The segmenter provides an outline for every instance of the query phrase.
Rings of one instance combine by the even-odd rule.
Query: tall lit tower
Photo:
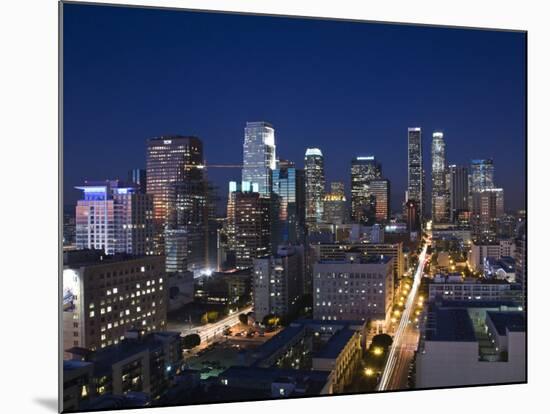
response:
[[[374,156],[360,156],[353,159],[351,163],[351,196],[352,218],[355,222],[367,224],[371,220],[375,220],[375,196],[371,190],[370,182],[382,177],[382,165],[376,160]]]
[[[325,183],[324,160],[321,150],[317,148],[307,148],[305,155],[305,199],[306,209],[305,216],[307,225],[311,226],[322,222],[323,216],[323,202],[325,190]]]
[[[263,122],[247,122],[244,132],[243,159],[242,181],[258,184],[258,190],[260,195],[265,196],[270,196],[271,192],[271,172],[276,168],[276,158],[275,131],[271,123]]]
[[[421,128],[417,127],[410,127],[408,130],[408,183],[407,188],[406,201],[411,200],[415,201],[417,205],[418,214],[421,223],[425,213],[425,195],[423,162],[422,149],[422,135]]]
[[[445,145],[444,136],[442,132],[434,132],[432,136],[432,145],[431,149],[432,161],[432,220],[436,223],[448,222],[448,193],[446,183],[446,168]]]
[[[468,171],[467,167],[458,165],[449,165],[449,172],[450,212],[450,218],[452,222],[457,222],[459,213],[468,210],[468,202],[469,188]]]
[[[146,188],[147,194],[153,195],[154,252],[158,254],[164,254],[164,232],[167,228],[172,226],[171,222],[176,219],[176,204],[186,205],[185,199],[204,199],[206,195],[206,186],[204,182],[203,165],[203,146],[200,138],[189,136],[163,136],[149,139],[147,143],[146,178]],[[200,215],[200,212],[179,211],[178,215],[187,214],[191,217]],[[206,205],[202,202],[191,203],[192,208],[202,208]]]
[[[471,189],[470,189],[472,193],[481,192],[481,191],[494,188],[494,165],[492,159],[477,159],[471,161]]]

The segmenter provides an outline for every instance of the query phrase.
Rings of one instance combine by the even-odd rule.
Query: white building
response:
[[[476,319],[471,309],[463,308],[441,308],[434,312],[430,330],[425,333],[425,337],[420,346],[416,361],[416,388],[461,386],[470,385],[513,383],[526,381],[526,338],[524,313],[520,312],[483,311],[484,318]]]
[[[429,300],[432,301],[437,299],[461,301],[499,301],[511,298],[510,284],[504,281],[484,281],[474,278],[462,278],[460,274],[452,275],[436,275],[429,287]]]
[[[496,243],[488,244],[479,244],[473,243],[471,246],[468,260],[470,268],[474,271],[483,271],[484,259],[489,258],[499,259],[504,256],[514,257],[515,253],[515,245],[513,239],[503,239]]]
[[[385,324],[389,319],[393,302],[393,259],[388,256],[363,256],[358,253],[348,253],[344,260],[320,260],[314,264],[313,278],[314,298],[314,319],[327,320],[368,320],[377,321],[381,324]]]

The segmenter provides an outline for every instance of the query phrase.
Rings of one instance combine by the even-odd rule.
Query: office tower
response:
[[[390,180],[382,178],[378,178],[370,181],[369,188],[370,186],[369,192],[374,196],[375,200],[375,218],[377,223],[383,223],[389,220],[391,215],[391,205],[390,194],[391,190],[390,185]]]
[[[297,310],[298,300],[301,294],[302,287],[303,257],[303,246],[287,246],[283,245],[278,247],[276,255],[257,258],[253,260],[254,269],[253,274],[253,286],[254,308],[256,320],[260,321],[266,316],[272,314],[283,318],[291,315]]]
[[[471,183],[470,190],[472,193],[479,192],[483,190],[490,189],[494,188],[494,165],[492,159],[478,159],[476,160],[472,160],[470,165],[471,171]]]
[[[246,183],[243,183],[243,188],[241,192],[236,192],[234,196],[234,211],[235,245],[236,267],[239,269],[251,267],[253,263],[253,259],[259,257],[269,254],[271,250],[271,226],[270,213],[272,211],[269,198],[263,197],[257,192],[250,191],[251,189],[256,190],[258,185],[251,187]]]
[[[466,212],[469,208],[468,202],[469,192],[469,184],[468,171],[467,167],[458,165],[449,165],[449,184],[450,206],[450,217],[452,222],[455,223],[458,221],[458,217],[461,212]]]
[[[166,330],[167,301],[168,289],[164,289],[165,267],[164,256],[146,256],[138,257],[122,255],[107,256],[98,251],[89,251],[76,250],[64,253],[63,282],[63,345],[65,350],[76,346],[93,350],[116,344],[123,339],[127,331],[134,328],[145,332]]]
[[[482,238],[487,237],[491,238],[495,236],[498,228],[498,219],[503,216],[504,211],[503,198],[503,190],[501,189],[491,188],[472,193],[473,204],[472,219],[472,229],[473,235],[477,238]]]
[[[272,125],[266,122],[247,122],[244,132],[243,159],[242,181],[253,183],[258,185],[258,192],[263,196],[269,197],[271,193],[271,172],[276,168],[276,158],[275,131]]]
[[[325,191],[325,183],[324,160],[321,150],[317,148],[307,148],[305,155],[305,204],[306,208],[305,213],[306,224],[310,227],[314,227],[318,223],[322,222],[323,214],[323,199]]]
[[[127,182],[134,185],[141,193],[146,193],[146,169],[136,168],[128,171],[128,178]]]
[[[444,137],[442,132],[434,132],[432,138],[432,145],[431,149],[432,161],[432,220],[436,223],[443,223],[448,222],[449,215],[448,212],[448,195],[446,183],[446,167],[445,144]]]
[[[192,200],[196,198],[205,198],[206,188],[203,175],[203,148],[201,140],[197,137],[185,136],[162,136],[155,138],[149,139],[147,143],[147,160],[146,164],[147,194],[153,195],[154,250],[158,254],[164,254],[164,232],[167,227],[173,227],[174,222],[177,218],[175,201],[180,201],[180,207],[185,206],[186,200]],[[190,202],[191,207],[198,204]]]
[[[331,182],[331,191],[324,196],[323,207],[323,222],[327,224],[339,225],[345,223],[347,218],[347,214],[346,199],[344,193],[344,184],[340,182]]]
[[[76,247],[76,223],[75,206],[73,205],[71,206],[64,206],[63,213],[63,248]]]
[[[81,249],[97,249],[104,250],[106,254],[126,253],[136,255],[152,254],[152,239],[153,235],[152,218],[152,199],[150,195],[140,193],[135,187],[122,184],[116,180],[110,180],[101,182],[88,182],[84,185],[75,188],[83,191],[83,199],[78,200],[76,208],[76,248]]]
[[[409,199],[405,204],[406,216],[407,224],[407,228],[409,232],[420,232],[420,221],[418,204],[416,200]]]
[[[296,168],[293,162],[283,160],[279,160],[273,174],[273,193],[280,197],[279,214],[279,238],[281,242],[287,242],[293,244],[299,243],[303,240],[304,216],[304,171]]]
[[[165,255],[166,273],[179,273],[187,271],[188,260],[188,244],[187,231],[184,229],[167,229],[165,232]]]
[[[328,260],[319,260],[314,264],[313,281],[314,298],[313,303],[313,319],[330,320],[370,320],[373,326],[387,326],[392,310],[394,284],[392,258],[387,256],[365,256],[358,253],[347,253],[344,259]]]
[[[370,190],[370,182],[375,179],[381,178],[382,172],[381,164],[377,162],[374,156],[361,156],[352,160],[351,165],[351,201],[352,217],[353,221],[363,224],[371,224],[376,218],[375,198]]]
[[[415,200],[417,203],[421,225],[425,214],[425,174],[423,165],[422,144],[422,135],[421,128],[417,127],[408,128],[408,180],[406,200]]]

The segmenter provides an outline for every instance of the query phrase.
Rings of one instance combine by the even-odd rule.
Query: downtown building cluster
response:
[[[191,303],[222,304],[230,309],[251,305],[253,318],[261,325],[276,317],[286,328],[247,357],[243,367],[230,368],[220,376],[220,396],[232,386],[258,392],[258,382],[275,388],[260,390],[269,396],[312,395],[341,392],[349,387],[366,348],[368,335],[391,332],[399,282],[412,267],[426,230],[432,230],[435,244],[457,243],[469,251],[468,264],[474,271],[518,285],[522,304],[515,309],[523,310],[526,268],[525,220],[505,213],[503,189],[495,186],[493,160],[472,160],[469,166],[448,164],[444,133],[433,132],[431,150],[431,211],[427,206],[422,131],[419,127],[407,128],[407,189],[400,211],[391,211],[391,181],[383,172],[382,163],[373,155],[358,155],[349,161],[349,192],[342,181],[326,182],[324,152],[319,148],[305,148],[303,164],[278,157],[275,126],[263,121],[245,123],[242,164],[206,164],[203,141],[199,137],[174,135],[151,138],[145,143],[146,167],[129,171],[127,182],[112,178],[79,184],[82,197],[75,206],[75,215],[67,217],[64,239],[67,243],[64,262],[63,345],[68,371],[80,372],[87,378],[86,395],[96,398],[142,391],[150,399],[167,398],[165,391],[174,387],[184,371],[179,333],[167,332],[169,312]],[[517,299],[505,283],[486,290],[480,285],[468,284],[467,294],[462,280],[448,283],[447,274],[430,292],[430,303],[448,292],[461,292],[460,301],[484,302],[488,297],[509,302]],[[229,182],[225,217],[217,217],[217,190],[206,175],[211,168],[240,168],[242,180]],[[117,348],[133,362],[131,366],[111,357]],[[491,313],[487,320],[497,333],[502,317]],[[248,383],[238,376],[259,379]],[[492,302],[490,312],[501,309]],[[110,375],[97,375],[99,367]],[[291,381],[279,384],[282,375]],[[425,371],[433,364],[423,361]],[[431,314],[440,312],[434,303]],[[512,258],[513,273],[508,269]]]

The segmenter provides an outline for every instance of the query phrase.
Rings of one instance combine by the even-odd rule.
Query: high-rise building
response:
[[[376,219],[376,209],[375,205],[376,201],[374,196],[370,189],[370,181],[381,178],[382,174],[382,168],[380,163],[376,160],[374,156],[361,156],[353,159],[351,165],[351,209],[353,221],[364,224],[372,224]]]
[[[423,164],[422,145],[422,135],[421,128],[417,127],[408,128],[408,180],[406,201],[413,200],[417,202],[418,210],[421,223],[425,214],[425,177]]]
[[[108,180],[101,182],[88,182],[84,185],[75,188],[83,191],[83,199],[77,201],[76,212],[76,248],[81,249],[97,249],[104,250],[106,254],[126,253],[137,255],[153,254],[152,243],[153,234],[152,219],[152,196],[141,193],[136,187],[125,185],[116,180]]]
[[[471,161],[471,185],[470,190],[472,193],[479,192],[483,190],[490,189],[494,188],[494,165],[492,159],[477,159]]]
[[[167,298],[167,289],[164,289],[165,269],[164,256],[133,256],[121,255],[107,256],[96,250],[75,250],[64,253],[63,284],[63,345],[65,351],[75,346],[93,350],[116,344],[124,338],[126,332],[131,329],[137,329],[145,332],[166,330]]]
[[[254,258],[261,257],[269,254],[271,250],[271,222],[270,218],[271,208],[271,198],[263,197],[257,192],[250,191],[251,187],[247,183],[243,183],[242,191],[234,193],[234,218],[233,218],[235,233],[234,238],[235,240],[234,245],[236,260],[236,267],[240,269],[252,266]],[[257,184],[252,188],[257,190]]]
[[[179,273],[187,271],[188,259],[188,242],[187,231],[184,229],[167,229],[165,232],[165,253],[166,273]]]
[[[442,132],[434,132],[433,135],[431,151],[432,159],[432,220],[436,223],[444,223],[449,221],[449,205],[448,203],[449,199],[446,182],[446,160],[444,136]]]
[[[385,326],[389,320],[393,303],[393,296],[394,284],[392,258],[388,256],[370,256],[366,257],[358,253],[347,253],[343,260],[319,260],[314,264],[313,275],[313,288],[314,292],[313,309],[314,319],[329,320],[366,320],[370,319],[373,324]]]
[[[331,182],[331,191],[324,196],[323,209],[324,218],[323,219],[324,223],[329,224],[337,225],[345,223],[347,218],[346,198],[344,192],[344,185],[340,182]]]
[[[323,199],[325,191],[325,183],[324,160],[321,150],[317,148],[307,148],[305,155],[305,214],[306,224],[310,227],[322,222],[323,216]]]
[[[377,223],[382,223],[386,222],[390,219],[391,213],[391,205],[390,192],[391,194],[390,182],[388,179],[382,178],[371,180],[369,185],[370,189],[369,190],[370,194],[374,196],[375,202],[375,217]]]
[[[153,195],[154,253],[164,254],[164,231],[177,218],[176,211],[176,201],[180,201],[180,207],[186,203],[185,198],[205,197],[206,190],[203,173],[203,148],[201,140],[197,137],[185,136],[163,136],[149,139],[147,143],[147,160],[146,164],[147,194]],[[179,194],[175,190],[179,188]]]
[[[244,132],[243,159],[242,181],[257,184],[260,195],[269,197],[271,193],[271,173],[276,167],[276,158],[275,131],[271,123],[263,122],[247,122]]]
[[[472,193],[473,207],[471,220],[473,233],[476,238],[490,238],[495,237],[498,229],[498,221],[504,214],[504,198],[503,189],[499,188],[491,188]]]
[[[133,185],[142,193],[146,193],[146,170],[141,168],[136,168],[128,171],[128,183]]]
[[[266,316],[272,314],[281,317],[285,317],[294,312],[297,308],[299,296],[302,294],[303,250],[303,246],[287,246],[283,245],[278,247],[277,254],[275,255],[257,258],[253,260],[254,267],[253,276],[253,286],[254,308],[256,320],[260,321]]]
[[[518,236],[515,240],[515,271],[516,283],[518,283],[521,289],[521,293],[522,305],[525,308],[527,304],[526,298],[527,290],[527,261],[526,254],[527,244],[527,240],[525,232],[525,228],[526,224],[522,223],[520,227]]]
[[[294,163],[283,160],[279,160],[273,174],[273,193],[280,197],[279,216],[279,238],[281,242],[288,242],[292,244],[300,243],[304,239],[303,231],[305,223],[305,210],[304,199],[305,193],[304,171],[296,168]]]
[[[450,216],[452,222],[457,223],[459,214],[468,210],[469,208],[468,202],[469,190],[469,186],[468,171],[467,167],[458,165],[450,165],[449,170]]]

